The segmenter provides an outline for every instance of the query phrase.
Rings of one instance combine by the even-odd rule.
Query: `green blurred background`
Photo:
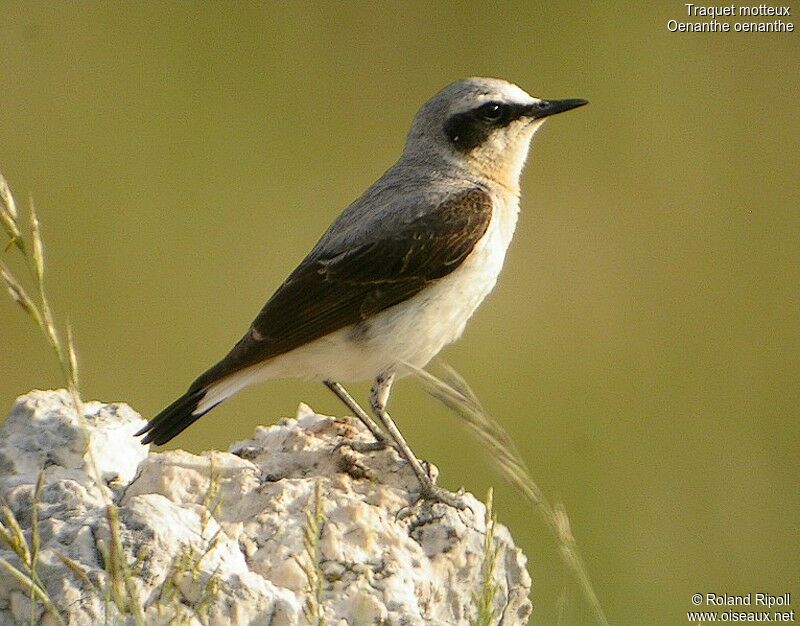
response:
[[[538,135],[524,177],[521,221],[499,285],[446,358],[470,381],[488,409],[513,433],[544,493],[565,504],[602,603],[613,624],[683,624],[692,592],[800,594],[800,384],[800,199],[798,141],[800,134],[800,34],[672,34],[665,22],[684,13],[683,2],[343,3],[35,3],[0,1],[0,166],[22,204],[32,193],[43,221],[50,289],[57,313],[74,323],[85,398],[128,402],[146,417],[159,410],[231,346],[263,303],[336,215],[395,160],[417,106],[445,84],[470,74],[508,78],[539,97],[587,97],[592,106],[552,119]],[[593,623],[545,528],[491,468],[491,461],[454,418],[407,379],[395,388],[392,411],[418,454],[439,464],[444,485],[483,493],[494,484],[499,517],[526,552],[535,583],[533,624],[554,624],[561,597],[566,597],[565,624]],[[222,448],[307,402],[320,412],[341,414],[337,401],[319,385],[279,381],[248,390],[195,425],[173,444],[191,450]],[[57,367],[36,330],[11,302],[0,302],[0,400],[5,412],[19,393],[61,385]]]

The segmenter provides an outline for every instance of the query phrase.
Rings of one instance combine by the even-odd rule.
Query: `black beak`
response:
[[[579,107],[583,106],[589,103],[586,99],[564,99],[562,100],[541,100],[527,107],[525,115],[533,119],[538,119],[543,118]]]

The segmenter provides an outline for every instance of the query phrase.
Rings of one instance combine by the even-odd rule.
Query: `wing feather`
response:
[[[418,213],[415,218],[398,230],[379,239],[327,254],[312,253],[298,266],[264,306],[246,333],[224,359],[196,380],[190,390],[200,389],[237,371],[289,351],[338,330],[366,319],[417,294],[427,285],[451,273],[462,263],[486,232],[492,216],[492,198],[484,189],[474,187],[451,196],[430,211]]]

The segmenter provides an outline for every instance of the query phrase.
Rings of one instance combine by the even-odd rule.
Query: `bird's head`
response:
[[[586,100],[543,100],[532,97],[516,85],[499,79],[485,78],[467,78],[447,86],[422,106],[415,118],[409,133],[404,153],[406,157],[441,157],[465,167],[471,172],[516,189],[520,174],[525,162],[532,136],[548,116],[587,104]]]

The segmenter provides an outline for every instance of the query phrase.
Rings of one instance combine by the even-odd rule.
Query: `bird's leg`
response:
[[[455,494],[435,485],[429,474],[424,468],[405,440],[394,422],[386,410],[386,407],[395,375],[393,371],[381,374],[377,377],[371,391],[370,400],[373,411],[397,446],[398,450],[412,468],[421,486],[420,499],[436,501],[461,509],[465,508],[464,502]]]
[[[328,380],[324,382],[325,386],[333,392],[342,402],[367,428],[375,438],[375,442],[346,442],[339,445],[346,445],[360,452],[372,451],[385,449],[388,445],[386,437],[379,427],[374,421],[360,406],[341,384],[334,381]]]

